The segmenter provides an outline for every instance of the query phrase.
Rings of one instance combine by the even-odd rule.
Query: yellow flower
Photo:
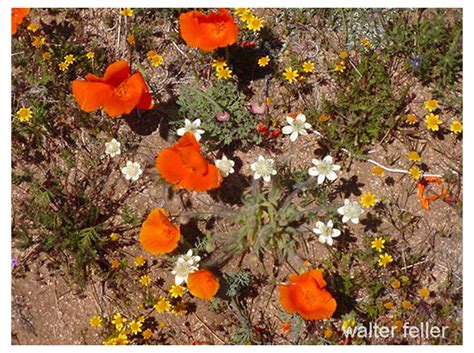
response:
[[[175,298],[182,297],[186,291],[186,288],[182,286],[173,284],[170,289],[169,292],[171,296],[171,297]]]
[[[379,258],[378,265],[382,267],[386,267],[389,263],[393,262],[393,260],[392,256],[386,253],[382,254],[384,255],[379,255]]]
[[[151,329],[147,328],[149,329],[146,329],[146,330],[142,332],[142,335],[145,340],[151,339],[153,337],[153,333]]]
[[[146,260],[145,260],[144,256],[140,255],[136,257],[135,256],[134,265],[137,267],[141,267],[145,264]]]
[[[256,16],[253,16],[247,20],[247,29],[251,30],[255,32],[259,32],[263,26],[263,20]]]
[[[397,320],[394,322],[394,326],[397,332],[401,332],[401,329],[403,325],[403,321],[401,320]]]
[[[342,329],[345,330],[349,328],[350,327],[355,327],[355,320],[353,319],[347,319],[342,322]]]
[[[115,339],[115,345],[127,345],[129,341],[128,340],[127,334],[124,332],[120,332],[116,338]]]
[[[141,316],[136,320],[139,322],[144,323],[145,322],[145,318],[143,315]]]
[[[151,61],[151,65],[154,67],[156,67],[160,66],[163,62],[163,57],[161,55],[157,54],[158,55],[153,56],[150,61]]]
[[[410,151],[408,154],[408,158],[410,161],[419,162],[421,161],[421,156],[417,153],[419,152],[414,151]]]
[[[396,279],[394,279],[391,283],[392,288],[397,289],[399,289],[401,285],[400,281]]]
[[[428,129],[434,131],[438,131],[439,129],[439,125],[443,123],[442,122],[439,118],[439,115],[435,115],[432,113],[429,114],[425,116],[425,122]]]
[[[407,300],[403,300],[402,303],[402,307],[406,310],[410,309],[412,307],[412,303],[411,302]]]
[[[268,55],[266,56],[264,56],[260,58],[259,57],[258,64],[260,67],[264,67],[268,65],[270,61],[270,59]]]
[[[91,326],[95,328],[102,327],[102,322],[103,324],[102,318],[99,316],[93,316],[89,321]]]
[[[428,100],[424,102],[425,109],[426,108],[430,113],[438,108],[438,102],[435,100]]]
[[[132,17],[133,15],[133,10],[130,8],[124,8],[124,9],[120,11],[120,14],[128,17]]]
[[[47,52],[44,52],[42,55],[43,60],[46,61],[47,61],[51,59],[51,53]]]
[[[64,62],[68,65],[72,64],[75,60],[75,59],[74,55],[70,54],[69,54],[64,57]]]
[[[216,76],[220,79],[224,79],[226,80],[232,77],[232,71],[230,68],[226,67],[219,69],[216,70]]]
[[[62,62],[58,64],[59,69],[64,72],[65,71],[69,68],[69,65],[67,64],[68,63]]]
[[[406,123],[410,124],[408,125],[413,125],[417,122],[417,118],[415,114],[408,114],[406,117]]]
[[[130,322],[129,325],[130,332],[134,335],[139,334],[137,333],[142,332],[142,322],[133,320],[133,321]]]
[[[172,311],[174,315],[178,316],[183,315],[187,313],[187,307],[185,303],[183,302],[179,302],[175,304]]]
[[[421,171],[418,167],[414,166],[408,170],[409,173],[413,179],[418,180],[421,176]]]
[[[111,267],[114,269],[116,269],[120,267],[120,261],[117,259],[112,259],[110,263],[111,263]]]
[[[384,245],[386,241],[381,237],[377,237],[379,238],[375,238],[371,243],[371,248],[375,249],[377,252],[381,252],[385,247]]]
[[[126,39],[129,44],[132,45],[132,46],[136,44],[135,37],[133,34],[131,34],[127,36],[127,39]]]
[[[32,22],[28,25],[27,30],[32,31],[30,32],[36,33],[36,32],[39,28],[38,24]]]
[[[114,325],[115,325],[116,330],[120,331],[124,327],[124,323],[128,320],[119,313],[117,313],[113,316],[113,320],[110,322]]]
[[[392,302],[386,302],[385,304],[384,302],[384,306],[387,310],[391,310],[394,306],[394,303]]]
[[[95,53],[93,52],[87,52],[86,54],[86,58],[90,60],[94,59],[95,55]]]
[[[305,73],[309,73],[313,72],[314,68],[314,63],[310,61],[305,61],[302,66]]]
[[[328,328],[324,330],[323,333],[324,337],[327,339],[331,338],[333,335],[333,330],[332,330],[329,328]]]
[[[325,114],[321,114],[318,119],[320,123],[324,123],[330,120],[331,118],[330,116]]]
[[[343,73],[346,68],[345,63],[344,61],[341,61],[337,63],[336,62],[334,70],[337,72],[339,72]]]
[[[421,288],[419,291],[420,296],[422,296],[424,298],[428,298],[430,295],[430,291],[426,288]]]
[[[32,110],[29,108],[21,107],[16,113],[18,117],[18,119],[22,122],[27,122],[32,118],[33,114],[32,115]]]
[[[401,282],[407,283],[409,281],[409,277],[405,275],[403,275],[399,278],[403,281]]]
[[[236,14],[240,15],[246,13],[248,13],[250,11],[249,8],[235,8],[234,10]]]
[[[361,45],[362,45],[367,48],[370,48],[371,46],[371,44],[369,40],[367,39],[369,38],[364,38],[360,40]]]
[[[378,176],[383,176],[384,174],[384,172],[383,168],[382,168],[378,166],[374,166],[372,169],[372,173]]]
[[[109,235],[109,236],[112,241],[117,241],[119,239],[120,235],[117,233],[114,232]]]
[[[168,299],[161,296],[160,296],[158,300],[154,306],[154,309],[159,313],[167,312],[170,311],[171,307],[170,301]]]
[[[166,322],[162,321],[159,323],[159,327],[162,328],[164,328],[166,326]]]
[[[239,15],[240,20],[247,23],[248,21],[254,17],[250,10],[245,12],[244,12],[240,14]]]
[[[43,36],[37,36],[33,38],[32,45],[36,48],[38,48],[42,46],[45,42],[45,37]]]
[[[453,121],[450,125],[450,131],[456,134],[461,133],[463,129],[463,125],[458,121]]]
[[[361,203],[364,207],[368,208],[373,207],[376,203],[377,202],[375,196],[375,195],[370,192],[367,192],[361,196]]]
[[[151,280],[150,276],[146,275],[142,275],[139,280],[140,284],[146,287],[147,286],[149,286],[152,280]]]
[[[149,59],[150,59],[154,56],[157,55],[156,51],[154,50],[149,50],[146,54]]]
[[[342,50],[339,54],[339,57],[343,60],[347,59],[349,55],[349,53],[348,52],[344,50],[343,52]]]
[[[213,59],[212,62],[212,67],[213,67],[217,70],[223,69],[223,68],[227,67],[227,64],[224,58],[222,57],[218,57],[217,59]]]
[[[299,75],[298,72],[298,70],[294,70],[290,67],[289,67],[287,68],[286,68],[283,74],[284,78],[290,83],[296,82]]]

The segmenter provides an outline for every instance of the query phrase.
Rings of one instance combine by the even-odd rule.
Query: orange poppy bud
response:
[[[187,286],[190,293],[194,296],[200,299],[209,300],[213,298],[217,292],[220,286],[218,281],[214,275],[209,271],[205,269],[201,269],[191,273],[188,276]]]
[[[442,188],[442,179],[435,177],[424,177],[418,182],[417,189],[417,195],[420,201],[422,208],[429,211],[429,202],[437,200],[438,198],[447,196],[447,192],[443,186]],[[425,195],[427,188],[430,184],[440,185],[441,187],[439,194]]]
[[[24,18],[25,17],[29,14],[30,10],[30,8],[12,8],[11,11],[11,31],[12,35],[16,34],[18,27],[22,22]]]
[[[186,132],[178,141],[175,145],[165,149],[160,152],[156,159],[156,167],[161,177],[166,181],[174,185],[175,189],[183,188],[187,190],[194,190],[200,192],[207,191],[219,187],[222,181],[222,176],[219,171],[214,165],[207,162],[200,152],[200,146],[192,133]]]
[[[144,249],[149,253],[154,255],[159,254],[169,253],[177,248],[180,237],[180,231],[179,226],[175,226],[169,219],[165,210],[161,208],[158,208],[151,211],[147,218],[142,225],[139,237],[139,240]]]
[[[154,103],[147,86],[140,72],[136,72],[131,75],[129,64],[125,61],[117,61],[108,66],[103,77],[99,77],[92,74],[87,74],[84,80],[75,80],[72,84],[72,93],[81,110],[88,112],[94,111],[101,107],[109,116],[114,117],[124,114],[128,114],[135,108],[146,110],[153,108]]]
[[[324,289],[327,283],[324,279],[320,270],[312,269],[300,275],[289,275],[290,284],[279,284],[280,296],[280,301],[285,311],[289,313],[298,312],[305,320],[317,320],[330,318],[336,310],[337,305],[336,301],[326,289]]]
[[[189,11],[180,15],[179,19],[181,36],[187,45],[209,52],[221,47],[226,47],[235,43],[237,38],[238,29],[230,12],[226,9],[218,9],[219,12],[212,12],[208,14],[197,11]]]

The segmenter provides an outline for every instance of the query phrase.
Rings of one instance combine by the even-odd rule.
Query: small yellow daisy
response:
[[[146,260],[144,257],[145,256],[140,255],[138,256],[136,256],[134,260],[134,265],[137,267],[141,267],[145,264]]]
[[[167,298],[160,296],[158,300],[154,306],[154,309],[159,313],[167,312],[171,310],[171,304],[169,300]]]
[[[428,129],[432,131],[439,131],[439,125],[443,123],[439,118],[439,115],[435,115],[432,113],[431,113],[425,116],[425,122]]]
[[[114,326],[115,324],[115,328],[120,331],[124,327],[124,323],[128,320],[119,313],[117,313],[113,316],[113,320],[111,322]]]
[[[139,281],[141,285],[146,287],[149,286],[152,281],[150,277],[151,276],[146,275],[142,275],[139,280]]]
[[[411,308],[412,307],[412,303],[408,300],[404,300],[403,299],[402,304],[403,309],[407,310]]]
[[[64,57],[64,63],[66,63],[68,65],[72,64],[76,59],[75,58],[73,54],[69,54]]]
[[[59,69],[64,72],[65,71],[69,68],[69,65],[67,64],[68,63],[62,62],[58,64]]]
[[[16,113],[18,117],[18,119],[22,122],[28,122],[32,117],[33,116],[32,111],[30,108],[22,107]]]
[[[270,59],[268,55],[264,56],[260,58],[259,57],[258,64],[260,67],[264,67],[268,65],[270,61]]]
[[[112,259],[110,263],[112,268],[115,269],[119,268],[120,266],[120,261],[117,259]]]
[[[417,118],[415,114],[408,114],[406,117],[406,123],[410,125],[414,125],[417,121]]]
[[[129,327],[131,334],[135,335],[142,331],[142,327],[143,323],[140,321],[136,321],[134,320],[129,323]]]
[[[120,236],[118,233],[113,232],[113,234],[112,232],[109,236],[112,241],[114,241],[114,242],[118,240]]]
[[[337,72],[339,72],[343,73],[346,68],[345,63],[344,61],[341,61],[337,63],[336,62],[334,70]]]
[[[158,54],[154,54],[150,59],[151,64],[153,67],[157,67],[161,65],[163,62],[164,61],[162,56]]]
[[[36,32],[39,28],[38,24],[32,22],[28,25],[27,30],[32,31],[30,32],[36,33]]]
[[[368,208],[373,207],[376,203],[377,202],[375,196],[375,195],[370,192],[368,192],[361,195],[361,203],[364,207]]]
[[[419,291],[420,296],[424,298],[428,298],[430,295],[430,291],[426,288],[421,288]]]
[[[299,70],[294,70],[290,67],[289,67],[287,68],[286,68],[283,74],[284,78],[290,83],[296,82],[299,76],[298,71]]]
[[[45,43],[45,39],[47,39],[43,36],[38,36],[33,38],[32,44],[35,48],[39,48],[40,47]]]
[[[247,29],[251,30],[255,32],[259,32],[263,26],[263,20],[256,16],[253,16],[247,20]]]
[[[389,263],[393,262],[393,260],[392,256],[386,253],[379,255],[379,259],[378,264],[380,267],[386,267]]]
[[[411,168],[408,171],[412,178],[416,180],[420,179],[421,175],[421,170],[417,167],[415,166]]]
[[[463,126],[461,122],[457,121],[453,121],[450,125],[450,131],[454,133],[454,134],[458,134],[462,132],[463,130]]]
[[[372,169],[372,173],[378,176],[383,176],[384,174],[384,172],[383,168],[382,168],[378,166],[374,166]]]
[[[51,58],[51,53],[49,52],[44,52],[43,54],[42,52],[42,57],[44,61],[49,61]]]
[[[384,245],[386,241],[381,237],[376,237],[371,243],[371,248],[375,249],[377,252],[381,252],[385,247]]]
[[[435,100],[428,100],[424,102],[424,104],[425,108],[430,112],[432,112],[438,108],[438,102]]]
[[[347,59],[349,55],[349,53],[348,52],[344,50],[343,52],[342,50],[339,54],[339,57],[343,60]]]
[[[86,58],[90,60],[94,59],[95,55],[95,53],[93,52],[87,52],[86,54]]]
[[[149,329],[146,329],[146,330],[142,332],[142,335],[145,340],[151,339],[153,337],[153,333],[151,329],[147,328]]]
[[[420,162],[421,160],[421,156],[417,153],[419,152],[414,151],[410,151],[408,154],[408,159],[411,161],[416,162]]]
[[[232,71],[230,68],[226,67],[219,69],[216,70],[216,75],[219,79],[223,79],[228,80],[226,79],[232,78]]]
[[[91,326],[95,328],[102,327],[103,320],[102,319],[100,316],[93,316],[89,321]]]
[[[305,61],[302,66],[304,72],[306,73],[310,73],[314,71],[314,63],[310,61]]]
[[[399,289],[401,285],[400,281],[396,279],[395,279],[393,280],[392,280],[391,284],[392,288],[397,289]]]
[[[175,298],[182,297],[186,291],[186,288],[182,286],[173,284],[170,289],[169,292],[171,296],[171,297]]]
[[[126,39],[129,45],[133,45],[132,46],[136,44],[135,37],[133,34],[129,34]]]
[[[128,17],[132,17],[133,15],[133,10],[130,8],[125,8],[120,11],[120,14]]]

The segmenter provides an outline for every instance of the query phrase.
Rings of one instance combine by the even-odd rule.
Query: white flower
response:
[[[276,175],[277,171],[273,168],[274,163],[274,159],[266,159],[261,155],[259,155],[257,160],[258,161],[251,164],[251,168],[254,173],[254,179],[256,180],[262,177],[265,182],[269,182],[271,178],[272,175]]]
[[[224,155],[223,154],[222,159],[218,159],[215,161],[215,165],[220,171],[224,177],[226,177],[230,174],[235,172],[233,168],[235,164],[234,160],[230,160]]]
[[[105,153],[111,157],[115,157],[116,155],[120,155],[121,151],[120,147],[121,145],[114,137],[110,142],[106,142],[105,145]]]
[[[364,212],[362,208],[357,201],[352,201],[351,203],[348,199],[344,199],[344,206],[338,208],[337,212],[342,215],[344,215],[342,219],[343,223],[347,223],[350,219],[354,224],[358,224],[359,222],[359,218],[363,213]]]
[[[332,238],[338,237],[341,233],[341,231],[337,229],[333,229],[333,223],[330,219],[325,226],[324,222],[318,221],[316,224],[316,228],[312,228],[314,233],[319,235],[319,239],[318,237],[319,242],[323,244],[326,243],[330,246],[334,245],[333,244],[333,240]]]
[[[199,128],[201,121],[200,119],[197,119],[192,122],[189,119],[185,119],[185,125],[183,128],[179,128],[177,131],[178,136],[182,136],[187,132],[192,132],[197,141],[201,140],[201,136],[205,131]]]
[[[175,284],[180,285],[184,282],[188,283],[187,282],[189,273],[191,273],[198,270],[200,258],[199,256],[193,256],[192,251],[193,250],[189,250],[186,255],[182,255],[178,258],[176,263],[172,271],[172,274],[175,275]]]
[[[323,160],[312,159],[312,163],[316,166],[309,168],[308,172],[310,176],[318,176],[317,180],[318,184],[322,184],[326,178],[330,181],[334,181],[337,177],[336,171],[340,170],[340,166],[333,164],[333,160],[331,156],[327,155]]]
[[[125,167],[121,168],[121,171],[127,181],[128,180],[136,181],[140,176],[143,172],[139,164],[140,163],[128,161]]]
[[[298,114],[295,119],[289,116],[285,117],[289,125],[283,127],[282,132],[287,135],[291,134],[289,139],[293,142],[297,139],[299,134],[303,135],[304,136],[308,135],[306,129],[311,129],[311,125],[310,124],[306,122],[306,117],[302,114]]]

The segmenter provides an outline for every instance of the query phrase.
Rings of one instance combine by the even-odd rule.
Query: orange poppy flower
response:
[[[12,8],[11,11],[11,31],[12,35],[16,34],[18,27],[22,22],[24,18],[25,17],[29,14],[30,10],[30,8]]]
[[[175,226],[169,219],[165,210],[161,208],[158,208],[151,211],[147,218],[142,225],[139,237],[139,240],[144,249],[151,254],[155,255],[158,254],[170,253],[177,248],[180,237],[180,231],[179,226]]]
[[[186,132],[178,141],[174,146],[167,148],[160,152],[156,159],[156,167],[159,173],[164,180],[174,185],[175,189],[183,188],[189,190],[194,190],[200,192],[207,191],[219,187],[222,181],[222,176],[218,169],[213,165],[207,162],[201,154],[199,144],[192,133]]]
[[[439,194],[434,193],[426,196],[425,194],[428,190],[429,184],[442,185],[442,180],[437,177],[424,177],[418,182],[417,189],[417,195],[421,203],[421,205],[425,210],[429,210],[429,202],[434,201],[441,197],[447,196],[447,192],[444,187],[441,186],[441,190]]]
[[[218,281],[214,275],[209,271],[205,269],[201,269],[191,273],[188,276],[187,286],[190,293],[194,296],[200,299],[209,300],[213,298],[217,292],[220,286]]]
[[[133,109],[137,108],[147,110],[153,108],[154,103],[147,86],[140,72],[136,72],[130,75],[130,69],[129,64],[125,61],[116,61],[108,66],[103,77],[99,77],[92,74],[87,74],[84,80],[75,80],[72,84],[72,93],[81,110],[88,112],[94,111],[101,107],[109,116],[114,117],[124,114],[129,114]]]
[[[181,36],[187,45],[209,52],[221,47],[225,47],[234,44],[237,39],[238,29],[230,12],[226,9],[218,9],[219,13],[213,12],[206,14],[196,11],[189,11],[180,15],[179,19]]]
[[[336,310],[337,305],[336,301],[326,289],[324,289],[327,283],[324,279],[320,270],[312,269],[300,275],[289,275],[290,284],[279,284],[280,297],[280,301],[285,311],[289,313],[298,312],[305,320],[317,320],[330,318]]]

